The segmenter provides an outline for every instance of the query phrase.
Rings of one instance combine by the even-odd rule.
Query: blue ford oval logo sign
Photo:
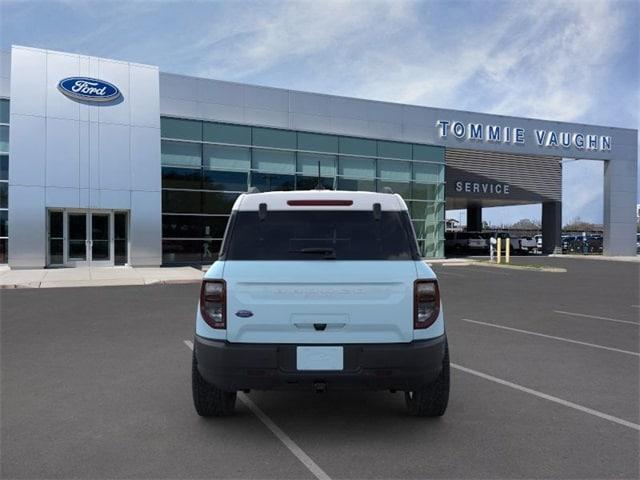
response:
[[[253,312],[252,312],[248,310],[240,310],[236,312],[236,316],[243,318],[248,318],[253,316]]]
[[[94,78],[84,77],[70,77],[61,80],[58,84],[58,89],[65,95],[71,98],[94,102],[105,102],[112,101],[120,97],[120,90],[114,85],[108,82]]]

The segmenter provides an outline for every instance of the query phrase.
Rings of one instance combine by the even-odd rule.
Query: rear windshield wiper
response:
[[[322,253],[326,254],[324,258],[331,259],[335,259],[336,257],[335,249],[328,247],[307,247],[309,248],[304,248],[297,250],[290,250],[289,253],[302,253],[307,254]]]

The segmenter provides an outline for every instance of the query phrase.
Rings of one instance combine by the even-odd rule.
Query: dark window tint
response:
[[[114,213],[114,251],[115,257],[113,262],[117,265],[124,265],[128,260],[128,250],[127,227],[127,214],[123,212]]]
[[[10,115],[10,113],[9,100],[4,99],[0,99],[0,123],[9,123]]]
[[[315,189],[318,184],[318,178],[314,177],[298,176],[296,180],[297,183],[296,188],[298,190],[308,190]],[[325,188],[323,189],[332,190],[333,188],[333,178],[324,177],[320,179],[320,184]]]
[[[330,211],[288,210],[286,211],[268,211],[264,220],[259,220],[257,211],[237,212],[230,231],[226,259],[233,260],[403,260],[418,259],[418,252],[407,212],[382,212],[380,219],[376,220],[372,211]]]
[[[0,180],[8,180],[8,163],[9,159],[7,155],[0,155]]]
[[[0,264],[9,262],[8,261],[8,243],[7,239],[0,239]]]
[[[295,184],[295,176],[291,175],[272,174],[252,172],[251,177],[251,182],[252,186],[257,187],[261,192],[272,191],[285,191],[294,190]]]
[[[49,211],[49,234],[51,238],[63,238],[63,212],[57,211]]]
[[[170,190],[163,190],[162,195],[162,211],[172,213],[201,213],[201,193],[197,192]]]
[[[198,238],[202,237],[202,217],[198,216],[176,215],[162,215],[162,236],[166,238]]]
[[[210,190],[233,191],[243,192],[247,191],[247,174],[243,172],[230,172],[210,170],[203,170],[203,188]]]
[[[4,182],[0,182],[0,208],[8,208],[8,183]]]
[[[239,194],[234,193],[204,192],[203,193],[203,209],[202,213],[211,214],[229,214],[235,201],[239,195]]]
[[[338,178],[338,190],[363,191],[376,191],[375,180],[361,180],[342,178]]]
[[[7,237],[8,235],[8,212],[6,211],[0,211],[0,237]]]
[[[227,223],[229,217],[225,216],[217,216],[215,217],[201,217],[202,221],[203,237],[222,238],[224,234]]]
[[[164,263],[199,263],[202,261],[203,241],[197,240],[162,240],[163,260]]]
[[[162,167],[162,187],[167,188],[202,189],[201,169]]]
[[[221,241],[199,240],[162,240],[163,259],[163,263],[168,264],[194,264],[211,263],[217,259]]]
[[[386,187],[390,188],[393,193],[398,193],[404,198],[411,198],[411,183],[378,180],[378,185],[377,187],[379,192],[384,192]]]

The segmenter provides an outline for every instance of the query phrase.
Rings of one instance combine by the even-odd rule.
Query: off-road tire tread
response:
[[[414,416],[431,417],[441,416],[445,413],[448,403],[450,384],[450,366],[448,344],[445,342],[445,353],[441,372],[435,381],[423,387],[421,390],[414,392],[413,398],[410,398],[408,393],[405,394],[407,408],[410,414]]]
[[[236,392],[230,392],[224,391],[209,383],[201,376],[198,370],[196,358],[194,352],[192,360],[192,390],[194,406],[197,413],[203,417],[219,417],[232,415],[235,409],[236,397]]]

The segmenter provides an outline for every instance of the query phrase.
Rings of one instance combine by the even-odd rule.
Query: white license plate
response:
[[[305,347],[299,346],[297,349],[297,370],[323,371],[332,370],[343,370],[344,355],[342,346],[331,346],[323,347],[313,346]]]

